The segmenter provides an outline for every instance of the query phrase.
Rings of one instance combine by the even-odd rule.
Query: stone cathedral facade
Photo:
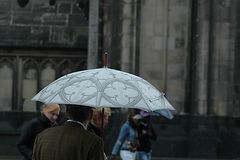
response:
[[[155,124],[158,129],[160,136],[159,142],[154,144],[153,154],[165,157],[171,157],[232,158],[240,157],[240,123],[239,119],[240,113],[240,99],[239,86],[240,82],[238,61],[239,59],[239,16],[238,11],[240,4],[239,0],[145,0],[122,0],[118,1],[110,0],[104,0],[103,20],[104,30],[104,46],[109,49],[112,54],[113,62],[111,66],[139,75],[149,81],[155,86],[166,94],[166,96],[176,109],[176,113],[175,119],[165,122],[156,120]],[[227,146],[234,146],[232,150],[228,149]]]
[[[228,158],[236,158],[240,156],[240,62],[239,46],[240,36],[240,16],[238,12],[240,5],[240,0],[100,0],[99,11],[99,41],[100,55],[105,51],[109,52],[110,67],[132,73],[140,76],[147,80],[164,93],[169,101],[176,108],[174,120],[167,120],[160,117],[153,117],[152,122],[159,136],[157,141],[153,143],[153,157]],[[24,122],[35,116],[39,108],[39,104],[30,100],[38,91],[55,79],[67,73],[78,70],[86,69],[88,56],[88,32],[92,30],[88,27],[89,4],[94,1],[80,0],[0,0],[0,118],[0,155],[18,155],[15,145],[21,129]],[[114,128],[115,124],[110,124],[112,129],[107,131],[106,139],[109,143],[108,147],[110,151],[118,133],[118,128]],[[124,121],[125,113],[117,113],[112,115],[111,122],[118,123]]]
[[[237,11],[238,5],[238,1],[218,0],[199,0],[195,2],[188,0],[142,0],[138,1],[124,0],[116,2],[105,0],[106,9],[105,14],[105,47],[110,48],[112,53],[119,55],[119,64],[113,64],[123,69],[137,74],[150,81],[161,90],[165,92],[167,96],[176,108],[178,114],[206,115],[217,116],[231,116],[235,117],[240,115],[239,99],[239,84],[237,58],[238,60],[238,16]]]

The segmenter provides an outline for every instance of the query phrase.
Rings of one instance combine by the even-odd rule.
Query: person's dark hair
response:
[[[131,120],[132,118],[135,114],[135,110],[133,109],[129,109],[128,112],[127,116],[127,120]]]
[[[69,119],[78,121],[82,122],[88,119],[89,119],[90,114],[92,114],[92,108],[90,107],[79,105],[75,105],[70,104],[66,105],[66,111],[67,115],[69,118]]]
[[[134,121],[133,118],[134,115],[136,115],[136,113],[134,109],[129,109],[128,111],[128,115],[127,119],[129,123],[133,128],[137,128],[137,126]]]

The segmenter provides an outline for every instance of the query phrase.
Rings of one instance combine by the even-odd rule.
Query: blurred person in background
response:
[[[95,134],[104,139],[103,130],[104,132],[104,130],[107,126],[109,122],[109,118],[111,115],[111,109],[107,108],[104,108],[104,115],[103,113],[103,109],[101,108],[95,108],[97,109],[93,109],[93,114],[92,118],[89,123],[88,126],[88,130]]]
[[[150,113],[144,111],[140,111],[139,114],[140,114],[142,118],[140,120],[140,124],[138,128],[138,137],[139,145],[137,148],[137,157],[136,155],[137,160],[151,160],[151,156],[152,150],[151,141],[155,141],[157,138],[156,132],[155,131],[151,123],[151,120]]]
[[[92,118],[89,123],[87,127],[88,130],[93,133],[100,137],[104,142],[104,150],[105,156],[109,154],[106,145],[108,144],[103,140],[105,140],[105,136],[104,131],[108,125],[109,121],[109,117],[111,116],[111,109],[109,108],[95,108],[94,110],[93,108],[93,113]]]
[[[117,159],[118,152],[120,151],[120,156],[122,160],[135,160],[137,148],[139,144],[138,139],[138,134],[137,129],[139,125],[139,119],[141,119],[141,115],[140,114],[136,114],[135,115],[134,110],[130,110],[128,117],[126,121],[121,127],[119,135],[116,142],[115,143],[111,154],[112,154],[110,159],[115,160]]]
[[[33,147],[35,139],[37,135],[38,134],[44,130],[53,126],[56,125],[56,121],[58,117],[60,110],[60,106],[57,104],[46,104],[42,105],[40,113],[42,114],[38,117],[31,120],[24,125],[21,132],[20,137],[18,142],[17,147],[19,151],[22,155],[24,160],[30,160],[32,159]]]

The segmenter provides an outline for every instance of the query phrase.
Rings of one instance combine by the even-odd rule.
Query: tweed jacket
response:
[[[60,126],[55,127],[47,129],[40,133],[37,137],[35,141],[33,152],[33,160],[104,160],[103,142],[100,137],[97,136],[85,129],[79,124],[75,122],[66,122]]]

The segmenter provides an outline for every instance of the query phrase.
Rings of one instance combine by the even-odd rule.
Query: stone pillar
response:
[[[192,43],[192,51],[193,61],[190,67],[193,67],[192,74],[192,97],[191,112],[192,114],[196,114],[205,115],[207,112],[207,100],[208,96],[207,89],[208,76],[209,54],[209,25],[210,27],[209,20],[209,3],[205,3],[208,1],[202,0],[198,1],[194,1],[192,6],[195,7],[193,10],[194,13],[194,9],[197,9],[197,12],[195,13],[195,17],[192,17],[193,22],[195,20],[194,24],[195,23],[194,27],[196,27],[195,32],[193,32],[193,37],[194,41]]]
[[[231,31],[232,36],[233,35],[237,35],[235,37],[231,37],[235,39],[236,40],[232,40],[232,46],[233,44],[235,49],[231,52],[235,52],[233,65],[234,71],[234,77],[232,89],[233,89],[233,100],[231,106],[233,106],[233,111],[232,109],[231,113],[236,116],[237,114],[239,117],[240,113],[240,91],[239,93],[240,89],[240,62],[239,64],[240,56],[239,52],[240,50],[240,45],[234,45],[236,44],[240,44],[240,34],[239,36],[240,30],[240,14],[237,10],[239,9],[240,5],[240,1],[236,0],[235,1],[235,2],[231,8],[233,8],[230,13],[234,13],[235,15],[236,16],[232,16],[233,28],[234,31]]]
[[[208,54],[212,54],[211,65],[210,69],[212,70],[210,74],[209,83],[210,83],[209,87],[210,92],[208,97],[209,99],[208,107],[210,112],[209,114],[217,115],[222,116],[238,114],[234,112],[233,103],[234,92],[233,88],[234,72],[234,66],[235,52],[237,52],[235,49],[235,42],[234,44],[235,38],[236,28],[234,28],[235,19],[237,11],[235,5],[236,7],[236,1],[228,1],[224,0],[224,1],[213,0],[213,4],[214,8],[212,10],[214,19],[212,19],[213,26],[212,40],[213,38],[212,47],[212,53]]]
[[[195,57],[192,63],[192,67],[194,68],[193,74],[192,95],[193,93],[192,101],[193,99],[192,108],[192,114],[209,115],[227,115],[231,111],[232,93],[233,70],[234,58],[234,47],[233,43],[234,39],[231,35],[231,26],[232,22],[231,20],[231,16],[226,14],[231,12],[231,4],[234,4],[227,1],[220,1],[212,0],[208,1],[204,0],[193,2],[197,4],[197,17],[192,19],[196,19],[196,23],[197,31],[192,35],[197,40],[192,42],[197,43],[194,46],[193,51],[195,51],[194,55]]]
[[[124,72],[125,71],[132,73],[135,73],[135,63],[136,43],[136,16],[137,0],[132,0],[134,1],[128,0],[122,0],[122,29],[121,44],[122,48],[121,55],[122,55],[121,60],[121,68]]]
[[[116,69],[120,69],[121,63],[121,52],[122,48],[121,44],[121,40],[122,32],[121,34],[122,26],[122,10],[121,12],[122,3],[121,1],[111,0],[104,0],[104,4],[103,21],[103,43],[105,47],[104,50],[108,52],[109,54],[109,63],[110,67]]]
[[[198,20],[195,22],[196,30],[192,36],[195,43],[192,54],[194,57],[192,65],[193,69],[192,98],[193,102],[191,106],[193,115],[208,115],[206,116],[192,116],[190,124],[191,124],[189,143],[189,157],[207,158],[217,158],[219,154],[218,146],[221,149],[228,145],[224,140],[219,142],[219,138],[223,138],[219,134],[223,127],[215,128],[215,125],[208,125],[212,123],[215,117],[211,115],[224,116],[233,114],[231,105],[233,89],[232,84],[234,71],[233,67],[234,61],[234,36],[230,36],[235,32],[232,28],[235,7],[235,1],[201,0],[199,1],[195,1],[193,6],[197,5],[197,16],[192,18],[192,20]],[[229,136],[231,140],[229,140],[235,142],[238,140],[233,136]],[[230,143],[235,145],[238,149],[238,144]],[[198,117],[203,117],[204,122]],[[221,121],[218,125],[222,125]],[[221,134],[225,136],[222,132]],[[228,14],[232,12],[232,14]]]
[[[170,102],[176,109],[177,113],[184,113],[185,82],[187,64],[188,49],[189,27],[190,13],[189,0],[183,1],[156,0],[146,1],[142,0],[141,17],[141,23],[139,53],[140,51],[139,60],[139,74],[161,91],[166,93],[166,97],[168,98]]]
[[[99,39],[99,1],[101,0],[89,0],[89,26],[88,43],[88,57],[87,68],[89,69],[93,68],[97,68],[98,64]]]

